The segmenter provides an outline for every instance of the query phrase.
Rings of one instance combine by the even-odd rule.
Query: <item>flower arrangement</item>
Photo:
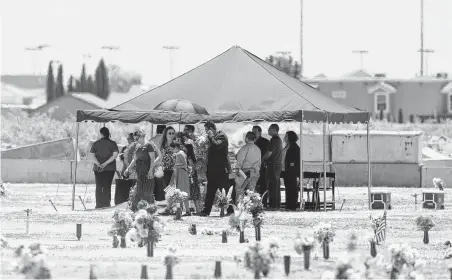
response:
[[[167,268],[166,274],[166,278],[164,279],[173,279],[173,267],[180,262],[180,261],[176,255],[177,249],[176,245],[172,244],[168,249],[168,251],[166,255],[164,256],[163,261],[164,264]]]
[[[44,250],[39,243],[34,243],[27,247],[23,245],[19,247],[15,250],[15,256],[19,258],[19,263],[15,264],[15,268],[19,273],[24,274],[26,278],[30,279],[50,279],[51,275],[49,267],[46,259],[46,255]]]
[[[270,265],[275,262],[278,256],[277,252],[279,248],[278,242],[274,241],[270,241],[264,245],[261,242],[257,241],[252,245],[250,245],[245,253],[244,262],[245,268],[247,268],[254,272],[254,278],[259,280],[261,272],[265,276],[267,276],[270,270]]]
[[[391,267],[390,279],[397,279],[402,273],[404,267],[407,267],[408,277],[411,279],[418,279],[422,278],[422,269],[425,265],[425,261],[419,258],[419,253],[406,244],[394,244],[389,247],[389,251],[391,256]]]
[[[168,208],[173,208],[174,206],[175,205],[181,203],[189,198],[187,193],[182,191],[179,189],[175,189],[174,192],[170,193],[172,192],[166,194],[166,199],[168,206]]]
[[[262,224],[264,220],[264,210],[262,200],[262,198],[260,194],[252,191],[248,191],[245,197],[249,197],[248,210],[250,213],[253,219],[253,223],[255,227],[260,227]]]
[[[378,216],[374,217],[371,215],[370,214],[371,226],[374,232],[376,231],[385,218],[385,214],[384,213]]]
[[[323,243],[325,242],[329,243],[333,241],[334,239],[335,233],[333,229],[332,228],[331,224],[324,223],[320,223],[314,227],[314,237],[319,243]]]
[[[303,252],[304,251],[309,249],[310,250],[315,247],[314,246],[315,242],[314,243],[314,238],[310,237],[297,235],[297,236],[294,243],[294,248],[297,253],[301,255]]]
[[[332,279],[330,280],[337,279],[361,279],[360,275],[359,274],[359,270],[355,269],[353,266],[351,259],[346,259],[348,260],[341,260],[337,263],[335,268],[334,271],[325,271],[322,276],[323,280]]]
[[[156,215],[157,213],[155,206],[152,205],[146,209],[142,209],[138,210],[135,216],[134,222],[132,224],[132,228],[128,231],[126,235],[126,239],[130,242],[135,242],[139,243],[143,241],[147,243],[151,242],[156,244],[159,240],[164,230],[165,223]]]
[[[229,220],[229,224],[231,228],[232,229],[241,232],[243,232],[245,228],[250,226],[250,220],[251,216],[248,210],[247,209],[245,204],[239,203],[239,205],[238,206],[234,206],[235,212],[230,216]]]
[[[127,233],[132,227],[133,219],[131,214],[129,210],[116,209],[113,214],[112,219],[113,223],[110,230],[108,231],[108,235],[111,236],[116,236],[125,237]]]
[[[202,180],[206,180],[207,164],[207,156],[209,145],[208,136],[204,133],[194,133],[195,141],[193,141],[193,146],[196,159],[196,169],[198,177],[198,179]]]
[[[307,236],[302,237],[298,234],[296,240],[295,238],[294,247],[295,251],[300,255],[303,254],[304,256],[304,267],[307,271],[308,270],[310,266],[310,253],[311,251],[314,246],[314,239],[311,237],[305,237]]]
[[[160,165],[156,167],[154,171],[154,177],[157,178],[162,178],[164,175],[163,167]]]
[[[425,231],[428,231],[435,226],[436,226],[436,224],[431,217],[427,216],[421,216],[423,215],[419,216],[415,219],[416,226],[417,224],[418,229]]]
[[[226,208],[232,203],[232,197],[231,199],[233,189],[234,188],[231,186],[226,194],[225,188],[220,191],[219,188],[216,193],[215,204],[219,209],[220,207],[220,217],[224,217],[224,213]]]

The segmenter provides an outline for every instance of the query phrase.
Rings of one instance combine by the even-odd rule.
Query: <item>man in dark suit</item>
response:
[[[259,126],[253,126],[252,130],[256,137],[254,144],[258,146],[261,151],[261,160],[264,156],[267,151],[269,140],[261,136],[262,132],[262,128]],[[259,191],[259,192],[262,196],[267,190],[267,186],[265,177],[266,171],[266,167],[264,161],[260,161],[262,162],[260,170],[260,175],[257,183],[257,187]],[[264,207],[267,207],[267,200],[268,197],[267,194],[263,200],[263,203]]]
[[[267,165],[267,171],[266,169],[269,202],[271,210],[279,210],[281,205],[280,177],[282,165],[282,141],[278,134],[279,132],[279,126],[276,124],[271,124],[268,130],[268,134],[272,137],[268,146],[267,151],[263,159]]]
[[[200,212],[199,216],[209,216],[212,208],[215,197],[216,191],[224,189],[228,192],[230,185],[229,174],[231,173],[231,169],[228,157],[228,137],[221,131],[217,131],[215,124],[209,121],[204,126],[205,130],[206,130],[210,145],[208,150],[207,161],[207,193],[206,193],[204,209]],[[234,212],[231,205],[227,210],[228,215]]]
[[[288,131],[284,139],[287,145],[285,149],[283,150],[282,173],[284,180],[285,191],[286,197],[286,210],[295,211],[297,206],[299,189],[297,185],[297,180],[300,176],[300,148],[297,143],[298,139],[297,134],[293,131]]]

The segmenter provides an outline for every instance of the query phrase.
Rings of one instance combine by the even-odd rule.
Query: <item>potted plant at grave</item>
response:
[[[25,279],[51,279],[50,269],[47,262],[46,257],[46,253],[42,247],[40,243],[34,243],[28,246],[22,245],[15,249],[14,253],[15,257],[19,258],[19,262],[14,267],[15,271],[21,274],[25,275]]]
[[[166,267],[166,275],[165,279],[173,279],[173,266],[179,263],[179,260],[177,256],[176,255],[177,249],[176,245],[172,244],[168,249],[168,252],[164,258],[164,264]]]
[[[294,248],[296,252],[300,255],[303,254],[304,256],[304,266],[305,270],[309,270],[310,266],[310,253],[314,246],[314,239],[310,237],[305,237],[307,236],[301,237],[299,234],[295,240],[294,247]]]
[[[264,245],[260,242],[256,241],[254,245],[249,246],[245,253],[244,262],[244,266],[249,269],[254,273],[254,279],[260,279],[261,272],[266,277],[270,271],[270,265],[276,261],[277,257],[277,251],[280,247],[276,241],[269,242]]]
[[[424,232],[424,236],[423,240],[424,244],[428,244],[429,242],[429,230],[435,226],[437,226],[436,225],[432,218],[428,216],[424,216],[420,215],[422,216],[417,217],[415,221],[418,228]]]
[[[231,195],[232,197],[232,193],[233,187],[230,187],[228,192],[226,195],[225,189],[222,189],[220,192],[219,188],[216,193],[216,205],[220,210],[220,217],[224,217],[226,208],[231,204],[232,200]]]
[[[181,213],[182,215],[181,205],[184,201],[188,199],[188,194],[178,189],[175,189],[174,191],[167,194],[166,197],[167,205],[168,209],[172,209],[175,205],[177,207],[175,220],[181,220]]]
[[[249,196],[247,200],[247,196],[245,196],[238,204],[238,206],[234,206],[234,213],[230,216],[229,223],[230,227],[231,225],[231,229],[236,230],[240,233],[240,243],[245,243],[245,239],[244,232],[245,228],[250,226],[250,214],[248,210],[249,210]]]
[[[333,241],[334,239],[335,233],[331,225],[332,224],[323,223],[319,223],[318,225],[314,227],[314,237],[318,242],[322,244],[323,251],[323,255],[324,259],[329,259],[329,243]]]
[[[165,224],[164,223],[157,214],[157,207],[152,204],[146,210],[142,209],[138,210],[135,216],[134,222],[132,224],[133,228],[128,231],[126,236],[126,240],[130,242],[144,242],[147,246],[147,253],[148,257],[153,257],[154,253],[154,248],[155,244],[159,241],[163,232]]]
[[[132,227],[133,220],[131,212],[127,210],[120,209],[116,209],[113,214],[112,219],[113,223],[110,230],[108,231],[108,235],[113,236],[113,247],[116,248],[118,247],[118,236],[120,239],[120,248],[126,248],[126,242],[125,238],[127,233]]]
[[[248,209],[248,210],[252,217],[255,230],[256,241],[260,241],[261,239],[261,227],[264,220],[264,213],[262,200],[261,195],[257,193],[252,191],[248,191],[246,196],[250,197],[249,198],[250,203]]]

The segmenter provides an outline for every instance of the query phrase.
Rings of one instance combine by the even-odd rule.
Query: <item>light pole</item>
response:
[[[303,0],[300,0],[300,78],[303,78],[303,71],[304,67],[303,58]]]
[[[174,79],[173,78],[173,55],[174,51],[180,49],[180,47],[178,46],[163,46],[163,49],[165,49],[169,51],[170,59],[170,80]]]
[[[418,50],[422,55],[423,58],[423,53],[426,53],[425,58],[425,73],[423,70],[423,66],[421,72],[422,73],[421,76],[423,76],[424,72],[427,76],[429,74],[428,71],[428,54],[436,52],[432,49],[422,49]]]
[[[420,69],[420,76],[423,76],[424,72],[423,66],[424,60],[423,56],[424,54],[424,38],[423,33],[424,17],[423,12],[424,14],[424,1],[422,0],[420,0],[420,7],[421,11],[420,12],[420,64],[421,62]]]
[[[27,47],[26,46],[25,51],[28,51],[33,52],[32,72],[33,76],[37,75],[38,73],[38,80],[41,85],[42,83],[42,74],[41,70],[43,70],[38,66],[40,70],[36,71],[37,63],[36,64],[37,58],[37,52],[41,52],[45,49],[50,47],[50,45],[46,44],[41,44],[43,45],[38,45],[34,47]]]
[[[112,66],[113,64],[113,60],[111,54],[114,51],[119,51],[120,49],[120,47],[119,46],[109,45],[105,45],[107,46],[102,46],[101,49],[106,50],[110,53],[110,58]]]
[[[360,56],[360,70],[361,70],[365,69],[363,67],[363,58],[364,54],[368,54],[368,51],[366,50],[355,50],[353,51],[352,52],[352,53],[357,54],[361,55]]]

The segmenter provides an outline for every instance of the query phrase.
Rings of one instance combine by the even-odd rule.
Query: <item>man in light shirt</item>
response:
[[[240,199],[244,194],[245,190],[249,190],[254,191],[260,174],[261,160],[261,151],[258,146],[254,144],[255,138],[255,134],[251,131],[246,134],[245,143],[246,141],[246,145],[240,148],[236,156],[237,160],[237,167],[244,172],[247,177],[242,186],[236,186],[237,197]]]

